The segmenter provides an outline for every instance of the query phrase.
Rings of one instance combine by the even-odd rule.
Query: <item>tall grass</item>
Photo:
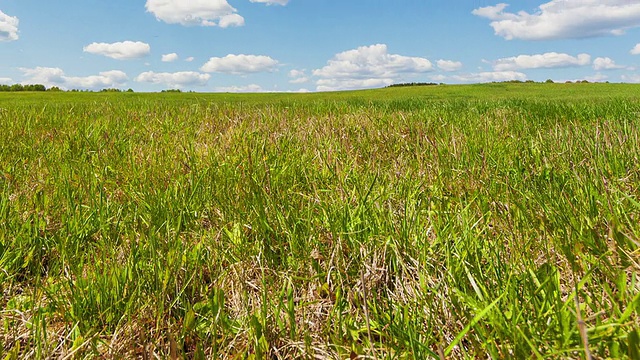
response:
[[[0,352],[6,358],[183,358],[448,358],[563,358],[588,357],[637,358],[639,352],[640,268],[640,103],[631,96],[589,97],[586,86],[572,98],[545,98],[541,89],[535,97],[492,96],[488,85],[482,98],[465,96],[473,87],[446,90],[453,93],[431,99],[415,89],[311,96],[235,97],[182,94],[168,97],[134,94],[87,95],[59,94],[46,99],[12,97],[0,103]]]

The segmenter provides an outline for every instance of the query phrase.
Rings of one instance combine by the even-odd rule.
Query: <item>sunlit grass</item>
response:
[[[9,359],[39,357],[192,358],[347,358],[356,356],[384,358],[572,358],[588,356],[621,358],[638,356],[640,243],[640,90],[631,85],[510,85],[499,84],[480,86],[452,86],[309,95],[89,94],[1,95],[0,100],[0,313],[0,353]]]

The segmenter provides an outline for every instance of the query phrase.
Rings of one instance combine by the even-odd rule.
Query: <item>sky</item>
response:
[[[506,2],[483,0],[93,0],[0,0],[0,84],[42,84],[67,89],[131,88],[137,91],[157,91],[168,89],[203,92],[305,92],[375,88],[403,82],[470,83],[517,80],[640,82],[640,0],[510,0]]]

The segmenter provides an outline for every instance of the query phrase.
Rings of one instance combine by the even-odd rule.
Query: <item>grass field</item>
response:
[[[484,358],[640,358],[640,86],[605,84],[495,84],[386,89],[326,94],[156,94],[52,93],[0,94],[0,358],[274,358],[376,358],[381,359]]]

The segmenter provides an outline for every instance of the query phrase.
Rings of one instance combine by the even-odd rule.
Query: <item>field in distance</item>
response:
[[[640,86],[624,84],[500,84],[393,88],[337,93],[300,94],[96,93],[0,93],[0,355],[5,359],[34,358],[373,358],[387,359],[462,358],[638,358],[640,349]]]

